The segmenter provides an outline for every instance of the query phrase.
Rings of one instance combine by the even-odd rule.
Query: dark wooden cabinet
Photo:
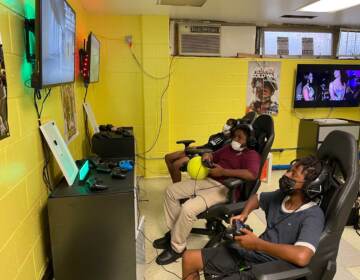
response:
[[[355,121],[351,120],[341,119],[302,119],[300,122],[297,147],[298,145],[297,158],[303,157],[310,154],[315,154],[317,149],[322,143],[326,136],[331,132],[335,130],[339,130],[347,132],[353,135],[359,144],[360,126],[360,122]],[[341,149],[341,147],[338,148]]]
[[[140,218],[138,211],[136,185],[134,171],[130,171],[125,179],[112,179],[110,175],[93,172],[92,176],[96,176],[108,189],[101,191],[91,191],[88,186],[76,182],[70,187],[64,182],[49,196],[48,206],[51,246],[55,280],[78,280],[82,279],[91,280],[136,280],[144,279],[145,257],[144,218]]]

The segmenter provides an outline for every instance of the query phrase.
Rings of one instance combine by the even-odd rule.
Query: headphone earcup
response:
[[[323,193],[322,189],[322,185],[320,184],[314,183],[316,184],[311,184],[314,182],[310,182],[312,183],[305,185],[302,190],[305,196],[312,200],[316,197],[322,194]]]
[[[324,193],[325,193],[326,187],[324,187],[325,182],[329,175],[329,170],[327,166],[323,166],[321,171],[317,178],[316,177],[313,181],[306,183],[304,183],[302,190],[305,195],[306,196],[310,199],[312,200],[318,196]]]
[[[250,136],[249,138],[248,136],[247,143],[247,147],[250,149],[252,149],[256,148],[257,142],[256,138],[254,136]]]

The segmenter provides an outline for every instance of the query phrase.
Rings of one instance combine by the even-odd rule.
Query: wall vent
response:
[[[179,30],[178,34],[179,38],[179,54],[187,56],[220,56],[220,48],[221,30],[221,26],[216,24],[192,24],[178,23]]]

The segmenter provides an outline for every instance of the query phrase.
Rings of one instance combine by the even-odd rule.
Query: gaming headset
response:
[[[232,136],[237,129],[242,129],[246,131],[247,136],[247,140],[246,145],[248,149],[255,149],[257,144],[257,140],[255,136],[255,133],[253,127],[250,123],[242,121],[243,120],[239,119],[236,124],[231,130],[231,134]]]
[[[327,177],[328,179],[330,172],[329,166],[325,163],[326,162],[321,161],[321,166],[322,164],[321,170],[318,176],[314,179],[310,181],[305,181],[302,191],[306,197],[307,197],[311,200],[313,200],[320,195],[326,192],[327,188],[324,183]],[[292,166],[300,159],[295,159],[289,164]]]

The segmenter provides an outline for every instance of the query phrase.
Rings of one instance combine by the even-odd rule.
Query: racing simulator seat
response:
[[[358,150],[357,143],[354,137],[348,133],[341,131],[333,131],[326,137],[317,154],[319,158],[327,162],[330,169],[330,175],[324,184],[327,190],[320,201],[320,206],[324,212],[325,216],[325,224],[318,248],[307,267],[298,267],[282,260],[273,261],[252,266],[252,270],[257,279],[264,280],[304,279],[311,280],[331,280],[335,275],[337,266],[336,261],[341,237],[353,204],[357,196],[359,189],[359,171]],[[239,213],[242,209],[238,208]]]
[[[195,143],[195,140],[180,140],[175,143],[179,144],[183,144],[184,146],[184,150],[187,156],[192,157],[199,154],[207,152],[212,152],[212,150],[211,149],[201,148],[206,145],[193,148],[194,147],[190,147],[190,144]],[[240,119],[237,120],[237,122],[252,124],[256,118],[256,112],[250,112]],[[186,163],[181,169],[182,171],[186,171]],[[227,143],[228,143],[228,141],[224,141],[223,145]]]
[[[260,115],[253,123],[253,130],[256,141],[255,149],[261,156],[260,168],[256,180],[252,181],[247,181],[237,178],[230,178],[224,181],[224,185],[229,188],[228,197],[228,202],[226,203],[218,204],[211,207],[204,212],[198,215],[198,219],[206,219],[206,228],[193,228],[191,233],[195,234],[208,235],[210,240],[204,247],[213,247],[220,243],[224,234],[225,234],[226,228],[222,223],[223,220],[228,221],[231,216],[239,213],[239,208],[241,209],[245,205],[246,201],[251,195],[256,193],[260,186],[261,182],[260,178],[262,169],[265,163],[273,143],[275,135],[274,132],[274,125],[272,117],[268,115]]]

